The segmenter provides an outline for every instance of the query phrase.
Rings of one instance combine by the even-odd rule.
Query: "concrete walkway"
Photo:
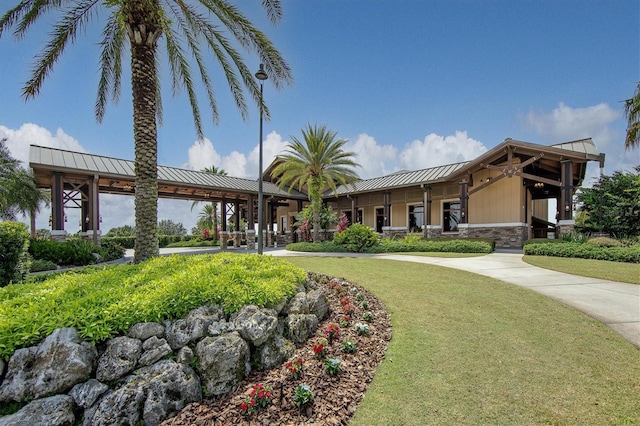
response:
[[[278,256],[298,256],[303,255],[353,257],[365,256],[386,259],[429,264],[458,269],[487,276],[530,289],[575,308],[602,322],[620,334],[640,349],[640,285],[630,284],[572,275],[536,267],[523,262],[521,253],[493,253],[485,256],[464,258],[446,258],[388,254],[366,255],[339,253],[302,253],[281,250],[266,253]]]
[[[640,285],[630,284],[573,275],[540,268],[525,263],[522,259],[522,253],[514,252],[507,253],[499,252],[477,257],[455,258],[448,258],[385,254],[325,253],[312,253],[292,252],[281,248],[264,250],[264,254],[276,256],[356,257],[369,257],[429,264],[458,269],[487,276],[520,286],[525,287],[573,307],[602,322],[617,332],[640,349]],[[219,252],[218,248],[202,248],[198,249],[161,249],[161,255],[177,253],[184,254],[193,254]],[[246,253],[257,252],[242,248],[229,250],[235,252]],[[127,250],[126,257],[132,256],[132,251]]]

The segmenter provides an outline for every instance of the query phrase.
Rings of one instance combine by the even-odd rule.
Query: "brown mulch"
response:
[[[348,326],[340,328],[340,337],[327,348],[327,358],[340,358],[342,371],[335,376],[328,375],[324,369],[324,360],[316,359],[311,345],[324,337],[323,329],[331,322],[338,323],[344,315],[338,292],[324,278],[316,281],[324,290],[330,304],[330,313],[319,325],[315,335],[303,344],[298,346],[294,356],[305,358],[302,378],[292,380],[284,365],[269,371],[254,371],[232,391],[222,397],[190,404],[174,417],[166,420],[160,425],[167,426],[259,425],[346,425],[362,400],[378,366],[384,357],[391,334],[391,322],[385,307],[381,302],[364,288],[340,279],[334,280],[344,284],[345,292],[355,309]],[[274,395],[273,403],[264,410],[247,416],[240,413],[240,405],[247,397],[253,385],[259,383],[272,387]],[[294,388],[301,383],[309,385],[314,395],[313,403],[301,411],[293,401]],[[361,301],[355,297],[358,291],[368,303],[368,310],[375,316],[371,324],[365,321]],[[357,344],[357,351],[352,354],[343,353],[342,344],[345,340],[351,340]],[[370,331],[368,335],[361,336],[356,333],[354,326],[358,322],[369,325]]]

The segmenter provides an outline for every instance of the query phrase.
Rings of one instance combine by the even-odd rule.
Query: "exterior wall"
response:
[[[480,190],[469,197],[468,212],[469,213],[468,220],[470,224],[497,223],[524,222],[524,200],[522,180],[519,176],[510,178],[505,178]],[[489,171],[483,171],[473,175],[474,186],[468,188],[471,190],[485,182],[489,175]]]

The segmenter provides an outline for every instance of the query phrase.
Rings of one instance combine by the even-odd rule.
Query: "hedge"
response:
[[[576,243],[568,242],[563,244],[537,243],[529,244],[525,245],[523,250],[525,255],[554,256],[558,257],[592,259],[634,263],[640,263],[640,245],[636,245],[631,247],[606,247],[585,243]]]

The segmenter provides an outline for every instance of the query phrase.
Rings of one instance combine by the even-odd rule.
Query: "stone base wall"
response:
[[[50,234],[51,236],[51,240],[54,241],[60,242],[64,242],[66,241],[67,233],[65,230],[52,230]]]
[[[293,235],[291,231],[287,231],[284,233],[278,233],[276,237],[276,243],[278,247],[284,247],[288,244],[292,243],[293,241]]]
[[[559,237],[563,235],[570,234],[575,231],[575,221],[573,220],[560,220],[556,226],[556,235]]]
[[[224,231],[221,231],[220,234],[220,249],[223,250],[223,251],[228,249],[228,232]]]
[[[247,230],[246,235],[246,242],[247,248],[248,250],[252,250],[256,249],[256,232],[253,230]]]
[[[474,226],[467,224],[461,224],[457,232],[449,233],[451,232],[443,233],[441,227],[430,226],[425,228],[423,235],[427,238],[476,238],[491,239],[496,241],[496,247],[507,248],[519,248],[523,247],[524,243],[528,238],[528,229],[526,223],[503,226]],[[406,230],[386,228],[383,228],[383,237],[388,238],[401,238],[409,234]]]

